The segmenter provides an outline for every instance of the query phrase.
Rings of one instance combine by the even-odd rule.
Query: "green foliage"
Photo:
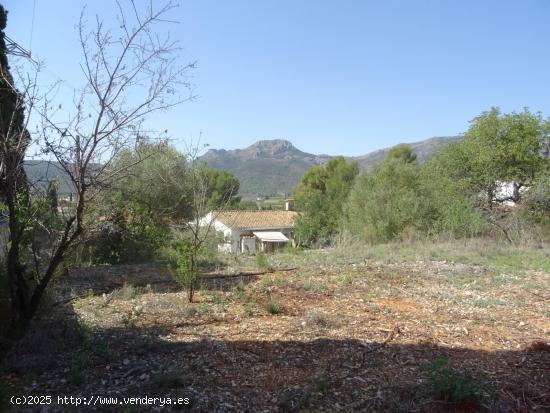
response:
[[[280,302],[276,299],[270,297],[265,306],[269,314],[275,315],[281,313],[282,309]]]
[[[545,224],[550,224],[550,170],[542,172],[538,175],[536,181],[533,186],[528,189],[525,196],[525,202],[527,206],[530,219],[535,222]]]
[[[124,178],[116,182],[97,203],[94,212],[98,220],[102,222],[93,240],[89,242],[93,255],[90,260],[94,263],[116,263],[148,261],[158,256],[160,251],[166,244],[169,231],[168,225],[171,220],[177,221],[191,217],[192,191],[189,184],[188,173],[185,156],[166,143],[142,143],[137,149],[122,152],[113,162],[110,170],[125,170]]]
[[[526,110],[520,113],[501,114],[499,108],[493,108],[488,112],[484,113],[473,120],[470,128],[465,137],[465,144],[470,146],[470,155],[473,155],[472,166],[474,177],[482,183],[499,180],[508,181],[514,180],[521,181],[532,179],[541,165],[542,159],[540,152],[541,148],[542,120],[540,115],[532,114]]]
[[[345,209],[346,229],[367,242],[381,242],[406,237],[413,233],[423,236],[429,236],[445,233],[456,236],[470,235],[479,231],[483,227],[483,222],[470,203],[468,198],[464,197],[451,180],[436,177],[432,170],[390,156],[371,173],[364,173],[359,176],[351,192]]]
[[[428,371],[428,383],[432,397],[445,402],[456,404],[468,403],[474,406],[479,406],[484,399],[489,397],[490,393],[486,388],[480,378],[478,378],[454,370],[448,366],[448,360],[444,358],[439,358],[433,362]]]
[[[342,286],[344,286],[344,287],[352,285],[354,278],[354,276],[353,275],[348,273],[344,275],[341,281]]]
[[[240,204],[240,197],[236,196],[239,190],[239,180],[230,172],[212,168],[206,168],[206,177],[208,190],[207,197],[207,203],[210,209],[215,209],[222,207],[233,209]]]
[[[518,187],[532,184],[537,174],[544,169],[548,163],[548,159],[543,157],[544,149],[548,144],[548,123],[543,120],[541,114],[532,114],[527,109],[519,113],[502,114],[498,108],[493,108],[489,111],[483,113],[472,121],[470,128],[462,141],[448,146],[434,157],[431,164],[441,174],[461,183],[462,187],[471,194],[484,193],[486,202],[492,204],[498,182],[515,182]],[[514,195],[515,201],[520,201],[520,192]]]
[[[51,209],[52,213],[57,214],[58,202],[58,198],[57,189],[59,185],[60,184],[56,181],[50,181],[46,190],[46,196],[47,202]]]
[[[409,145],[405,144],[400,144],[390,149],[387,156],[388,159],[398,159],[406,163],[412,163],[416,162],[417,156]]]
[[[177,219],[191,216],[192,190],[189,179],[189,168],[186,163],[186,157],[175,148],[166,143],[146,143],[139,144],[135,150],[122,152],[113,162],[112,170],[123,169],[126,176],[118,182],[104,201],[110,201],[111,206],[118,207],[132,201],[151,213],[155,216]]]
[[[268,271],[272,270],[272,268],[269,262],[268,258],[266,254],[262,252],[258,252],[255,257],[257,267],[261,270]]]
[[[296,219],[296,237],[300,244],[309,245],[328,242],[331,237],[340,229],[343,205],[358,173],[358,166],[356,162],[348,162],[342,157],[337,157],[322,165],[312,167],[304,175],[294,194],[297,209],[303,213]]]
[[[149,143],[145,142],[133,151],[124,151],[114,160],[110,170],[125,170],[125,177],[117,182],[95,206],[95,214],[103,223],[95,233],[96,237],[89,244],[92,249],[91,263],[116,263],[149,261],[160,256],[170,239],[169,224],[192,220],[198,213],[195,206],[200,205],[211,208],[226,207],[236,205],[240,200],[236,195],[239,185],[238,180],[229,173],[209,168],[202,164],[195,166],[173,147],[165,143]],[[200,252],[207,253],[212,249],[202,248]]]
[[[184,239],[180,239],[172,242],[171,249],[171,254],[168,268],[175,280],[183,287],[188,289],[192,287],[196,279],[197,274],[196,269],[196,262],[195,251],[192,243]]]
[[[241,200],[241,201],[235,204],[231,205],[231,208],[235,210],[257,210],[258,208],[256,201],[250,200]]]
[[[81,339],[81,345],[77,352],[73,355],[68,380],[71,384],[78,387],[83,384],[85,377],[85,372],[89,364],[92,347],[92,331],[86,326],[81,324],[79,327],[79,332]]]
[[[95,236],[88,244],[92,251],[90,261],[95,264],[107,263],[112,264],[132,262],[145,262],[156,258],[161,248],[165,245],[167,236],[169,232],[168,224],[157,217],[149,210],[138,202],[130,200],[124,206],[124,210],[114,212],[109,221],[103,222]]]

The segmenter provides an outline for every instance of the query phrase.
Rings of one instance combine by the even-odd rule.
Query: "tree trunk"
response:
[[[15,209],[15,203],[12,197],[8,197],[6,201],[9,213],[9,244],[6,265],[11,304],[10,325],[11,330],[16,333],[24,330],[28,324],[30,317],[29,289],[25,277],[25,269],[20,262],[20,245],[21,239],[20,235],[22,231],[20,228]]]
[[[522,186],[522,184],[518,182],[514,181],[513,182],[513,191],[512,198],[513,202],[517,204],[518,203],[521,201],[521,197],[520,190]]]

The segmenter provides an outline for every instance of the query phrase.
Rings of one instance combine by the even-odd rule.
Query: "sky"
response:
[[[184,0],[169,16],[180,23],[163,26],[182,47],[180,63],[197,61],[197,67],[189,73],[196,99],[150,119],[152,127],[164,130],[179,144],[199,138],[213,148],[243,148],[261,139],[286,138],[303,151],[319,154],[362,155],[377,149],[436,136],[451,136],[466,132],[472,118],[496,105],[504,111],[519,111],[526,107],[550,116],[550,0],[406,0],[363,1],[283,0]],[[7,34],[35,56],[46,61],[46,80],[63,79],[66,90],[81,84],[80,57],[75,25],[86,2],[79,0],[0,0],[9,11]],[[86,13],[93,20],[96,14],[110,23],[117,10],[114,0],[88,1]],[[136,0],[138,7],[147,3],[142,0]]]

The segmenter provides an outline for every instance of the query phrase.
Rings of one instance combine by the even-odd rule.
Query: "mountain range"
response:
[[[290,141],[282,139],[259,140],[247,148],[230,150],[220,149],[211,149],[201,157],[209,166],[231,172],[237,176],[240,182],[240,189],[239,194],[244,198],[254,198],[258,196],[288,195],[299,182],[304,172],[313,166],[323,164],[336,156],[326,155],[317,155],[304,152],[295,147]],[[26,160],[25,169],[30,180],[34,184],[45,188],[49,181],[56,180],[59,184],[58,193],[63,194],[74,192],[70,180],[64,171],[57,163],[38,160]],[[436,137],[408,144],[417,155],[417,159],[421,163],[433,156],[441,146],[459,140],[460,136],[452,137]],[[370,170],[387,155],[390,148],[385,148],[360,156],[346,158],[357,161],[361,170]]]
[[[211,149],[201,157],[209,166],[231,172],[237,176],[240,182],[240,193],[244,198],[288,194],[300,180],[304,172],[314,165],[323,164],[336,156],[326,155],[317,155],[304,152],[296,148],[290,141],[282,139],[273,139],[271,140],[261,140],[244,149],[227,150],[223,149]],[[461,136],[436,137],[408,144],[417,155],[418,162],[422,163],[434,155],[441,146],[459,140]],[[387,155],[390,148],[385,148],[360,156],[345,158],[357,161],[361,170],[370,170]]]

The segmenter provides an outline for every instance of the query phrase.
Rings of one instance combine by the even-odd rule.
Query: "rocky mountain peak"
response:
[[[282,154],[282,153],[295,151],[297,150],[291,142],[287,140],[283,139],[274,139],[270,140],[260,140],[255,143],[247,148],[246,150],[250,150],[251,152],[255,152],[257,157],[262,156],[273,156]]]

